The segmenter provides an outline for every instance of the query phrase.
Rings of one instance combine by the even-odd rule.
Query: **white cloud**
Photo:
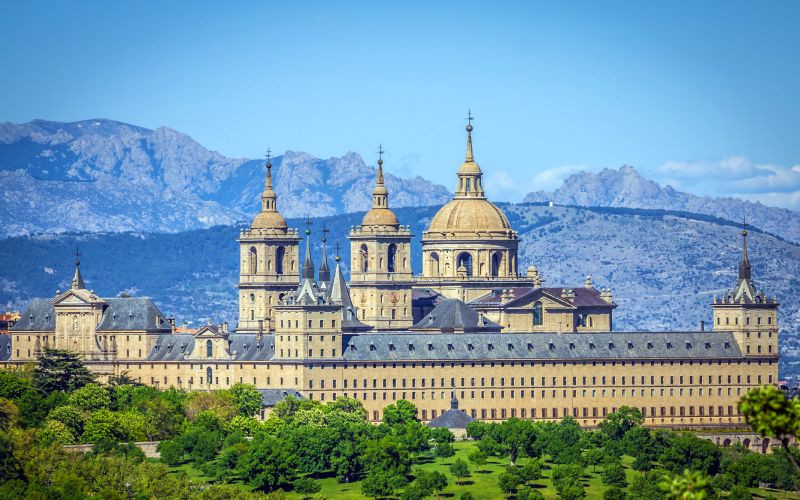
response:
[[[535,191],[553,191],[562,185],[564,179],[570,175],[582,171],[595,171],[595,168],[584,165],[565,165],[539,171],[529,178],[503,170],[492,170],[484,173],[485,178],[484,183],[489,198],[500,201],[510,201],[514,202],[521,201],[529,193]]]

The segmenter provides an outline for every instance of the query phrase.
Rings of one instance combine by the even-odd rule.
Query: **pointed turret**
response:
[[[485,193],[482,184],[482,172],[478,164],[474,160],[471,132],[474,130],[471,122],[474,118],[469,111],[468,116],[468,124],[465,129],[468,133],[465,161],[459,168],[457,173],[458,179],[458,185],[455,194],[457,198],[485,198]]]
[[[80,289],[84,289],[85,285],[80,270],[80,261],[79,257],[80,255],[79,250],[76,246],[76,248],[75,272],[71,285],[71,289],[75,290]]]
[[[750,281],[752,278],[752,273],[751,266],[749,262],[747,250],[747,237],[748,233],[746,229],[746,224],[745,222],[742,232],[742,251],[741,260],[739,264],[738,272],[740,280],[745,280]]]
[[[459,404],[456,396],[456,392],[454,388],[451,392],[451,409],[456,410],[458,409]]]
[[[327,302],[335,304],[341,305],[342,321],[342,331],[364,331],[372,329],[372,326],[362,323],[358,318],[357,311],[351,300],[350,293],[341,268],[339,256],[337,254],[333,278],[327,292]]]
[[[331,281],[330,271],[328,263],[326,240],[327,242],[326,234],[330,231],[323,225],[322,231],[323,235],[322,240],[322,262],[319,269],[318,275],[318,279],[320,283],[327,283]]]
[[[301,281],[305,280],[309,280],[313,282],[315,274],[314,265],[311,257],[310,242],[310,236],[311,232],[308,228],[305,230],[306,240],[305,259],[302,266]],[[307,223],[310,228],[310,219]]]

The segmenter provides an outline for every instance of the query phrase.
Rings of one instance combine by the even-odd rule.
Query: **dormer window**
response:
[[[670,349],[672,348],[672,346],[671,342],[667,342],[666,345],[667,348]]]
[[[595,349],[596,347],[595,343],[591,342],[589,344],[589,348],[591,349]]]
[[[356,351],[356,347],[355,344],[351,344],[350,346],[350,350],[352,351]]]
[[[509,343],[507,346],[508,350],[513,350],[514,348],[513,344]]]
[[[370,351],[376,351],[376,347],[375,345],[371,343],[370,346]]]
[[[649,349],[653,349],[653,344],[651,342],[647,342],[647,348]]]
[[[527,349],[529,350],[533,350],[533,346],[532,343],[528,343],[527,345]]]
[[[628,349],[633,349],[633,347],[634,347],[632,342],[628,342],[627,345]]]
[[[396,349],[393,343],[389,343],[389,345],[388,346],[390,351],[394,351]]]
[[[575,344],[572,342],[570,342],[569,345],[569,349],[575,349]]]
[[[494,349],[493,344],[489,343],[488,345],[487,343],[487,348],[490,352],[491,351]]]
[[[724,345],[725,348],[730,348],[730,344],[729,342],[725,342]]]
[[[469,351],[474,350],[474,348],[473,344],[469,343],[467,345]]]
[[[429,343],[428,346],[428,350],[430,351],[434,350],[434,347],[432,343]]]
[[[686,349],[690,349],[692,348],[692,344],[688,342],[686,342]]]
[[[158,352],[160,347],[160,345],[155,345],[154,348],[154,352]]]
[[[550,342],[552,343],[549,343],[549,350],[551,350],[551,351],[555,349],[555,347],[554,343]]]
[[[712,348],[711,347],[711,344],[708,342],[705,343],[705,348],[708,349]]]
[[[408,350],[411,351],[415,350],[415,346],[413,344],[409,343],[408,346]]]
[[[447,345],[448,351],[450,351],[454,350],[454,346],[451,344],[449,344]]]

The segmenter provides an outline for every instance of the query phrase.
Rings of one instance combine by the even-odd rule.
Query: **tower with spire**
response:
[[[739,260],[737,280],[734,287],[725,291],[721,297],[715,297],[712,304],[713,318],[713,330],[733,333],[742,352],[745,356],[759,359],[775,367],[768,376],[774,380],[763,380],[758,383],[772,383],[777,380],[778,352],[778,302],[776,298],[770,297],[762,290],[758,289],[753,279],[753,275],[747,247],[748,239],[747,226],[744,222],[741,234],[741,255]]]
[[[237,331],[243,333],[269,332],[274,329],[274,308],[285,294],[295,289],[299,279],[299,243],[300,237],[297,229],[288,228],[285,220],[277,209],[277,196],[273,186],[271,153],[268,149],[266,163],[266,175],[264,189],[261,196],[261,208],[249,227],[241,231],[238,240],[240,247],[239,310]]]
[[[361,315],[360,319],[380,330],[395,330],[409,327],[413,324],[412,293],[413,276],[411,265],[411,233],[409,227],[400,225],[396,215],[389,207],[388,190],[385,185],[382,156],[385,150],[379,145],[375,187],[373,191],[373,205],[363,218],[361,225],[351,228],[349,235],[351,251],[351,285],[353,297]]]

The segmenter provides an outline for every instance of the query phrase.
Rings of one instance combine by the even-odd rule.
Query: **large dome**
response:
[[[362,226],[391,226],[396,228],[399,224],[397,217],[393,211],[387,208],[371,208],[365,215],[362,221]]]
[[[442,207],[433,218],[428,229],[429,232],[443,232],[484,231],[491,232],[495,231],[504,232],[511,230],[511,225],[502,210],[486,199],[478,198],[456,198]]]
[[[287,223],[278,211],[262,211],[257,214],[253,220],[250,228],[257,229],[268,229],[287,230]]]

